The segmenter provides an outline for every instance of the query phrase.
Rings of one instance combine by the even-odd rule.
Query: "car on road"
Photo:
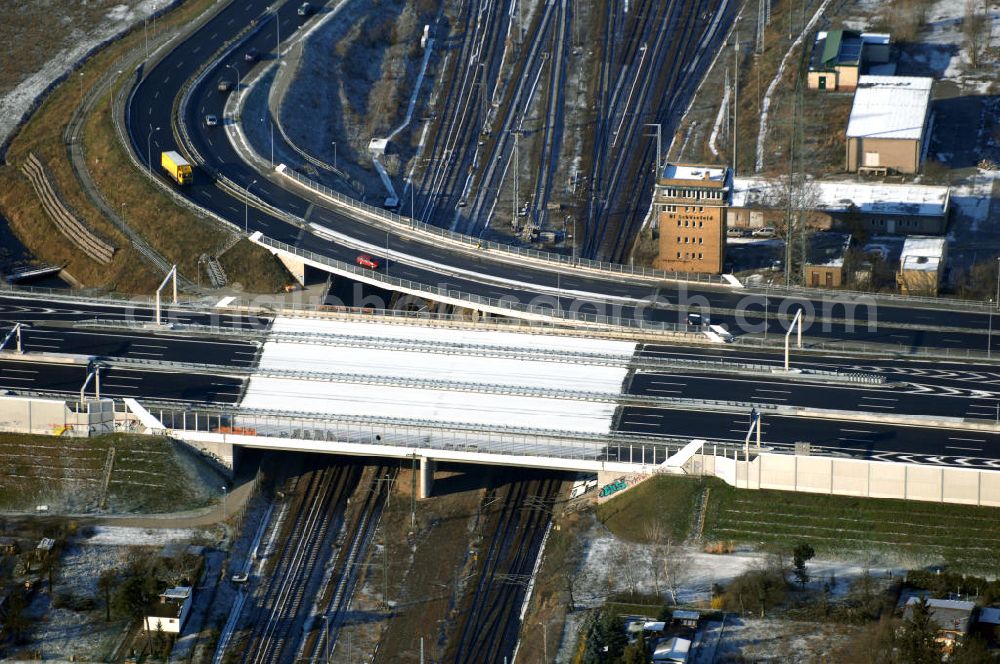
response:
[[[218,116],[210,114],[206,115],[204,119],[206,127],[213,127],[218,125]]]
[[[312,8],[309,2],[304,2],[297,8],[297,14],[300,16],[309,16],[312,12]]]
[[[359,266],[374,270],[379,269],[380,265],[378,260],[367,254],[361,254],[356,257],[356,262]]]
[[[224,79],[220,79],[217,84],[217,90],[222,93],[226,93],[230,91],[232,87],[232,85],[228,80]]]
[[[244,60],[247,62],[252,63],[256,62],[258,58],[258,54],[256,50],[250,49],[244,53]]]
[[[242,573],[233,574],[231,578],[232,582],[238,584],[246,583],[248,579],[248,574],[244,572],[240,572]]]

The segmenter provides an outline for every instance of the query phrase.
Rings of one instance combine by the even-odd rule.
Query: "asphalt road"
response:
[[[141,371],[112,368],[101,371],[101,397],[130,397],[151,400],[166,400],[199,403],[235,403],[240,395],[243,379],[209,374]],[[0,360],[0,389],[18,392],[23,391],[78,395],[87,377],[87,368],[81,365],[43,364],[27,362]],[[94,395],[94,384],[92,380],[88,387],[88,395]]]
[[[933,428],[776,416],[765,414],[762,419],[762,444],[786,448],[807,440],[817,451],[838,453],[869,458],[978,467],[1000,468],[1000,433],[950,431]],[[750,425],[749,415],[627,407],[621,415],[619,431],[635,434],[666,436],[691,439],[700,438],[718,442],[744,442]]]
[[[887,380],[926,385],[947,392],[944,388],[953,388],[959,390],[1000,392],[1000,366],[964,361],[923,360],[910,357],[848,357],[834,353],[826,353],[822,355],[797,353],[793,344],[790,356],[790,364],[792,368],[883,374]],[[783,365],[783,357],[780,352],[755,351],[729,345],[723,346],[667,346],[648,344],[641,346],[637,354],[638,358],[653,358],[760,364],[778,367]]]
[[[26,323],[78,322],[91,320],[147,323],[155,321],[155,310],[144,302],[142,304],[125,302],[120,304],[102,303],[89,303],[76,299],[49,297],[27,294],[16,294],[0,293],[0,326],[8,328],[17,322]],[[268,317],[237,316],[219,313],[207,308],[203,311],[186,308],[175,308],[164,304],[161,309],[161,320],[165,323],[188,324],[251,330],[265,330],[270,326],[272,319]]]
[[[33,328],[24,331],[22,335],[22,351],[27,352],[52,352],[166,362],[177,362],[209,364],[237,367],[249,367],[253,365],[259,347],[255,344],[165,335],[123,334],[104,332],[86,332],[63,328]],[[0,335],[5,330],[0,326]]]
[[[490,298],[508,297],[525,304],[549,301],[560,292],[586,313],[597,309],[601,314],[660,321],[678,321],[678,311],[637,309],[634,302],[650,296],[665,298],[685,311],[692,307],[726,309],[742,306],[763,308],[764,297],[730,289],[672,283],[654,285],[627,283],[598,275],[560,274],[531,265],[511,264],[453,251],[441,244],[405,240],[394,233],[387,233],[302,196],[299,190],[286,190],[241,162],[220,127],[205,127],[202,116],[209,113],[221,116],[224,98],[214,87],[220,78],[234,79],[233,66],[243,75],[249,68],[242,55],[251,47],[265,58],[273,57],[278,21],[285,38],[305,20],[295,15],[296,2],[285,3],[275,19],[260,16],[268,3],[260,0],[232,3],[159,62],[136,89],[130,105],[129,128],[136,153],[152,157],[153,169],[161,178],[157,152],[178,148],[171,132],[171,103],[183,83],[225,42],[256,20],[260,27],[251,39],[210,70],[185,112],[195,145],[208,161],[208,169],[196,168],[195,183],[181,192],[193,202],[252,231],[262,231],[266,236],[351,264],[361,249],[344,246],[311,234],[255,208],[215,186],[209,172],[217,171],[272,206],[352,237],[367,248],[388,248],[435,264],[418,266],[409,258],[386,262],[382,269],[392,276]],[[848,339],[912,347],[983,349],[986,344],[986,335],[928,329],[937,325],[981,331],[989,326],[987,314],[923,309],[905,303],[899,306],[878,305],[876,333],[850,331],[835,323],[829,333],[812,325],[805,334],[828,340]],[[799,302],[825,320],[845,318],[866,324],[872,314],[863,308],[844,314],[841,306],[811,295],[808,300],[770,296],[769,309],[795,312],[791,302]],[[828,299],[845,299],[833,294]]]
[[[897,415],[922,415],[985,421],[991,423],[1000,421],[1000,390],[939,388],[898,382],[891,387],[878,387],[855,384],[809,383],[764,377],[678,373],[642,373],[635,374],[629,388],[629,394],[686,399],[739,401],[758,405],[793,406]]]

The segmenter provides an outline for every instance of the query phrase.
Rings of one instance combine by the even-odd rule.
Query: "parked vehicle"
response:
[[[181,185],[188,184],[193,181],[193,169],[192,164],[175,151],[162,152],[161,159],[161,165],[176,182]]]
[[[356,257],[356,262],[359,266],[374,270],[379,269],[380,265],[378,260],[367,254],[361,254]]]
[[[297,14],[300,16],[309,16],[312,12],[312,8],[309,2],[304,2],[297,8]]]
[[[776,236],[776,230],[771,226],[759,228],[754,230],[751,235],[755,237],[771,238]]]

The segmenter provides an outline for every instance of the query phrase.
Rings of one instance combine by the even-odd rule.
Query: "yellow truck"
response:
[[[193,174],[192,165],[178,153],[175,151],[162,152],[161,161],[162,166],[178,184],[183,185],[192,182],[193,178]]]

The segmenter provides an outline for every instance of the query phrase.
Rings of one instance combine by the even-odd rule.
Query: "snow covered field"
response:
[[[38,29],[46,39],[25,46],[27,53],[5,54],[3,68],[7,70],[0,86],[0,145],[5,143],[24,117],[53,82],[70,71],[94,47],[123,33],[127,28],[169,5],[174,0],[92,0],[80,2],[66,2],[1,0],[0,5],[6,26],[0,25],[0,34],[4,34],[6,44],[16,39],[23,40],[26,28]],[[18,63],[22,71],[16,71]]]

